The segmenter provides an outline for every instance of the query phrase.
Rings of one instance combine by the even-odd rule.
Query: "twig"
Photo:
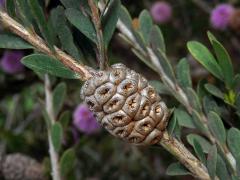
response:
[[[82,80],[86,80],[90,78],[92,76],[90,70],[89,72],[89,67],[80,64],[75,61],[72,57],[68,55],[64,52],[59,49],[60,48],[55,47],[55,53],[50,50],[46,44],[43,39],[36,34],[32,32],[30,32],[20,24],[10,17],[7,13],[2,10],[0,10],[0,22],[2,22],[3,26],[19,36],[28,42],[32,45],[39,51],[50,56],[55,58],[62,62],[64,65],[80,75],[80,79]]]
[[[59,160],[58,154],[55,149],[53,145],[53,144],[49,127],[48,128],[48,132],[49,150],[50,157],[52,169],[52,174],[53,180],[61,180],[59,164],[58,158]],[[48,75],[45,75],[45,92],[46,98],[45,96],[46,109],[52,125],[53,125],[55,121],[55,117],[54,112],[52,101],[52,95],[50,82],[49,77]]]
[[[105,47],[104,41],[102,27],[99,12],[99,10],[96,5],[94,1],[92,0],[88,0],[88,3],[90,7],[92,13],[91,18],[92,16],[92,21],[95,27],[97,39],[97,40],[98,58],[100,66],[101,71],[102,70],[106,69],[107,65],[107,59]]]
[[[165,132],[161,141],[160,144],[161,145],[168,151],[178,159],[196,178],[206,180],[210,180],[210,178],[207,172],[207,170],[205,166],[194,156],[192,154],[184,145],[174,138],[170,136],[169,135],[167,132]]]

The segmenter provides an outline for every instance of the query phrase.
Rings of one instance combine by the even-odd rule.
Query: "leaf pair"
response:
[[[70,23],[72,24],[82,33],[93,42],[96,44],[97,42],[96,31],[90,17],[85,13],[77,9],[73,8],[67,8],[65,12],[65,14]],[[117,22],[118,21],[121,4],[120,0],[111,0],[108,7],[107,6],[107,10],[103,15],[101,20],[102,25],[104,40],[105,47],[107,48],[110,41],[115,30]]]
[[[226,50],[220,42],[209,32],[208,31],[208,36],[211,43],[214,49],[217,60],[215,58],[209,50],[202,44],[196,41],[192,41],[188,42],[187,46],[190,52],[196,60],[200,63],[211,73],[217,78],[220,80],[224,81],[227,87],[231,88],[233,84],[234,74],[232,65],[230,57]]]

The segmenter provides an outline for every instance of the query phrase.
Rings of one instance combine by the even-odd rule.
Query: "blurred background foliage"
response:
[[[166,170],[169,164],[177,160],[159,146],[145,147],[133,146],[111,136],[103,129],[88,133],[74,124],[74,113],[81,101],[79,94],[82,83],[77,80],[71,80],[52,77],[50,78],[53,89],[57,87],[59,83],[64,84],[64,92],[55,92],[57,96],[61,96],[62,100],[55,100],[60,102],[59,113],[57,113],[57,118],[62,125],[63,129],[62,147],[59,152],[63,152],[67,149],[74,148],[76,158],[74,158],[74,167],[69,174],[69,179],[87,179],[91,180],[104,179],[172,179],[174,178],[166,175]],[[31,48],[27,50],[1,50],[0,87],[0,150],[7,154],[16,153],[16,152],[26,154],[44,164],[47,177],[50,177],[49,161],[47,137],[47,132],[43,115],[44,85],[44,81],[41,74],[37,74],[18,63],[23,55],[18,55],[16,58],[16,53],[20,51],[25,55],[32,54]],[[219,3],[230,3],[237,9],[240,4],[237,0],[222,1],[218,0],[169,0],[168,3],[172,9],[172,14],[170,19],[166,22],[159,24],[163,33],[167,49],[167,54],[174,68],[181,57],[186,57],[189,62],[194,86],[195,88],[200,79],[210,82],[219,83],[214,80],[211,75],[198,64],[193,59],[186,47],[187,42],[191,40],[196,40],[201,42],[210,46],[206,33],[209,29],[225,47],[233,60],[235,72],[240,73],[240,63],[239,59],[240,55],[240,29],[228,27],[224,30],[220,30],[212,27],[210,23],[210,13]],[[131,68],[141,73],[150,80],[158,80],[158,75],[155,73],[143,63],[139,61],[129,49],[128,45],[122,41],[116,33],[113,38],[109,47],[110,63],[122,62]],[[82,61],[91,66],[96,68],[97,66],[92,45],[77,29],[72,27],[74,42],[82,50],[77,53],[72,50],[72,53],[79,59],[86,59]],[[153,0],[144,0],[132,1],[122,0],[122,4],[126,6],[133,18],[138,16],[143,9],[151,10],[153,4],[157,2]],[[45,9],[44,13],[46,17],[51,17],[51,11],[62,3],[57,0],[40,1]],[[58,34],[57,24],[61,21],[67,21],[59,17],[55,16],[55,21],[53,21],[53,30]],[[186,142],[185,134],[189,134],[192,130],[183,127],[182,134],[183,142]],[[176,104],[176,101],[166,96],[169,105]],[[190,176],[174,177],[175,179],[193,179]],[[138,26],[138,20],[134,19],[133,25]],[[226,127],[231,127],[231,122],[225,122]],[[9,64],[4,66],[4,58],[8,60]],[[7,66],[13,67],[12,71],[7,71]],[[17,60],[10,64],[11,58]],[[67,50],[67,47],[61,46],[62,49]],[[10,55],[15,53],[14,58]],[[239,127],[239,122],[235,125]],[[235,118],[237,116],[230,114]],[[3,26],[1,31],[4,31]]]

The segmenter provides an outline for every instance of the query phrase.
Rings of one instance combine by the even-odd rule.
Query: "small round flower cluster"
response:
[[[172,8],[170,4],[166,2],[162,1],[158,2],[157,2],[153,4],[150,11],[153,18],[156,23],[163,24],[169,22],[172,17]]]
[[[20,61],[21,59],[24,55],[22,51],[5,51],[1,59],[0,64],[1,69],[5,72],[9,74],[16,74],[18,73],[23,72],[24,68]]]
[[[73,116],[73,124],[74,128],[75,128],[79,131],[88,135],[91,134],[93,134],[99,131],[100,130],[100,126],[96,120],[93,114],[88,108],[85,104],[80,104],[75,110]],[[73,135],[76,136],[76,132],[74,131],[73,130]]]
[[[210,18],[210,22],[213,28],[217,29],[218,30],[225,30],[230,24],[231,17],[234,12],[234,7],[232,5],[228,4],[219,4],[212,10]]]

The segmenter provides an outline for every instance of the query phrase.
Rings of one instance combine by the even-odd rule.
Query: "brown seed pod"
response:
[[[44,177],[44,169],[42,165],[33,159],[27,156],[22,154],[17,153],[15,154],[10,154],[5,157],[1,162],[1,168],[0,168],[2,176],[3,176],[5,180],[43,180],[47,177]]]
[[[109,131],[110,133],[131,143],[142,145],[150,145],[159,142],[167,125],[169,115],[169,111],[165,104],[152,86],[150,86],[144,77],[122,64],[115,64],[106,71],[99,71],[90,79],[85,82],[81,90],[81,96],[91,110],[95,115],[99,123]]]

